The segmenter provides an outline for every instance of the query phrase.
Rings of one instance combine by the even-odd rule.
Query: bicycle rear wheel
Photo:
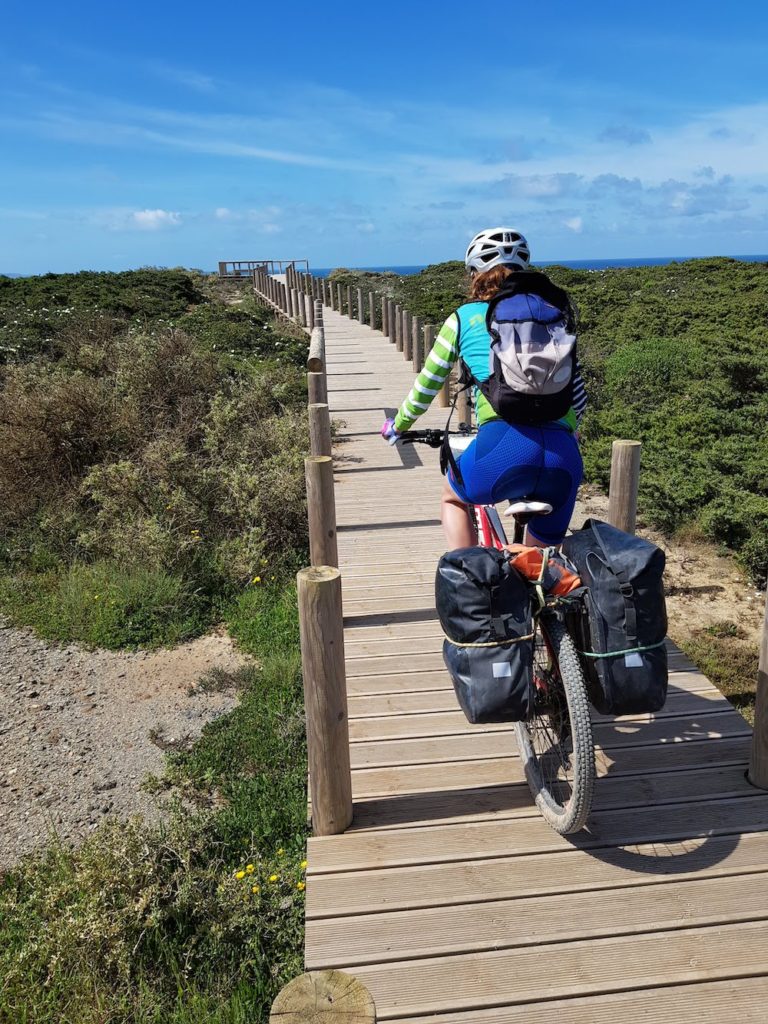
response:
[[[564,626],[551,614],[545,613],[538,617],[534,642],[533,672],[536,691],[533,715],[529,719],[515,724],[516,737],[527,780],[539,810],[553,829],[561,834],[575,833],[583,827],[590,812],[596,775],[594,745],[586,687],[577,652]]]

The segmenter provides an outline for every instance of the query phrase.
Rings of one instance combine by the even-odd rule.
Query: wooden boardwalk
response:
[[[768,1017],[768,797],[748,785],[744,777],[751,734],[743,719],[680,652],[672,651],[669,701],[660,714],[613,719],[595,716],[600,774],[592,817],[585,832],[568,840],[553,833],[535,811],[508,726],[470,727],[457,705],[441,657],[442,634],[433,609],[434,568],[443,545],[438,516],[441,481],[436,452],[425,448],[388,448],[377,435],[381,424],[407,393],[414,374],[382,334],[325,309],[329,399],[333,417],[344,421],[336,451],[336,499],[343,588],[355,821],[345,835],[310,839],[307,893],[306,967],[347,969],[370,987],[381,1020],[405,1024],[628,1024],[632,1022],[764,1022]],[[432,409],[419,424],[443,426],[446,411]]]

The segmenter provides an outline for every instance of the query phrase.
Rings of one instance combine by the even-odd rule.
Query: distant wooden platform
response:
[[[592,818],[585,832],[568,840],[552,832],[535,810],[508,726],[469,727],[458,707],[441,656],[442,635],[433,608],[433,570],[444,547],[438,517],[441,482],[436,453],[426,448],[388,448],[378,436],[381,424],[406,395],[414,374],[386,337],[325,308],[329,400],[334,418],[345,421],[336,450],[336,498],[343,583],[355,822],[343,836],[310,839],[307,892],[306,968],[340,968],[359,977],[375,997],[379,1020],[407,1024],[590,1024],[766,1022],[768,1015],[768,797],[744,781],[751,732],[741,716],[681,653],[672,647],[670,699],[661,714],[612,719],[594,715],[600,772]],[[444,426],[445,411],[433,409],[419,425]]]

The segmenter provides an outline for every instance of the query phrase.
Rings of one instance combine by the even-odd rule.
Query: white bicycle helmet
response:
[[[499,227],[481,231],[470,241],[465,258],[465,264],[470,271],[477,272],[485,271],[499,265],[515,266],[522,269],[528,269],[530,262],[530,251],[526,238],[519,232],[510,228]]]

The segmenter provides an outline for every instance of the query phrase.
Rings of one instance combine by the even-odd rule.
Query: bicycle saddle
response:
[[[549,514],[553,511],[553,507],[548,503],[537,501],[523,501],[512,502],[503,514],[506,516],[525,517],[529,518],[538,515],[545,515]]]

